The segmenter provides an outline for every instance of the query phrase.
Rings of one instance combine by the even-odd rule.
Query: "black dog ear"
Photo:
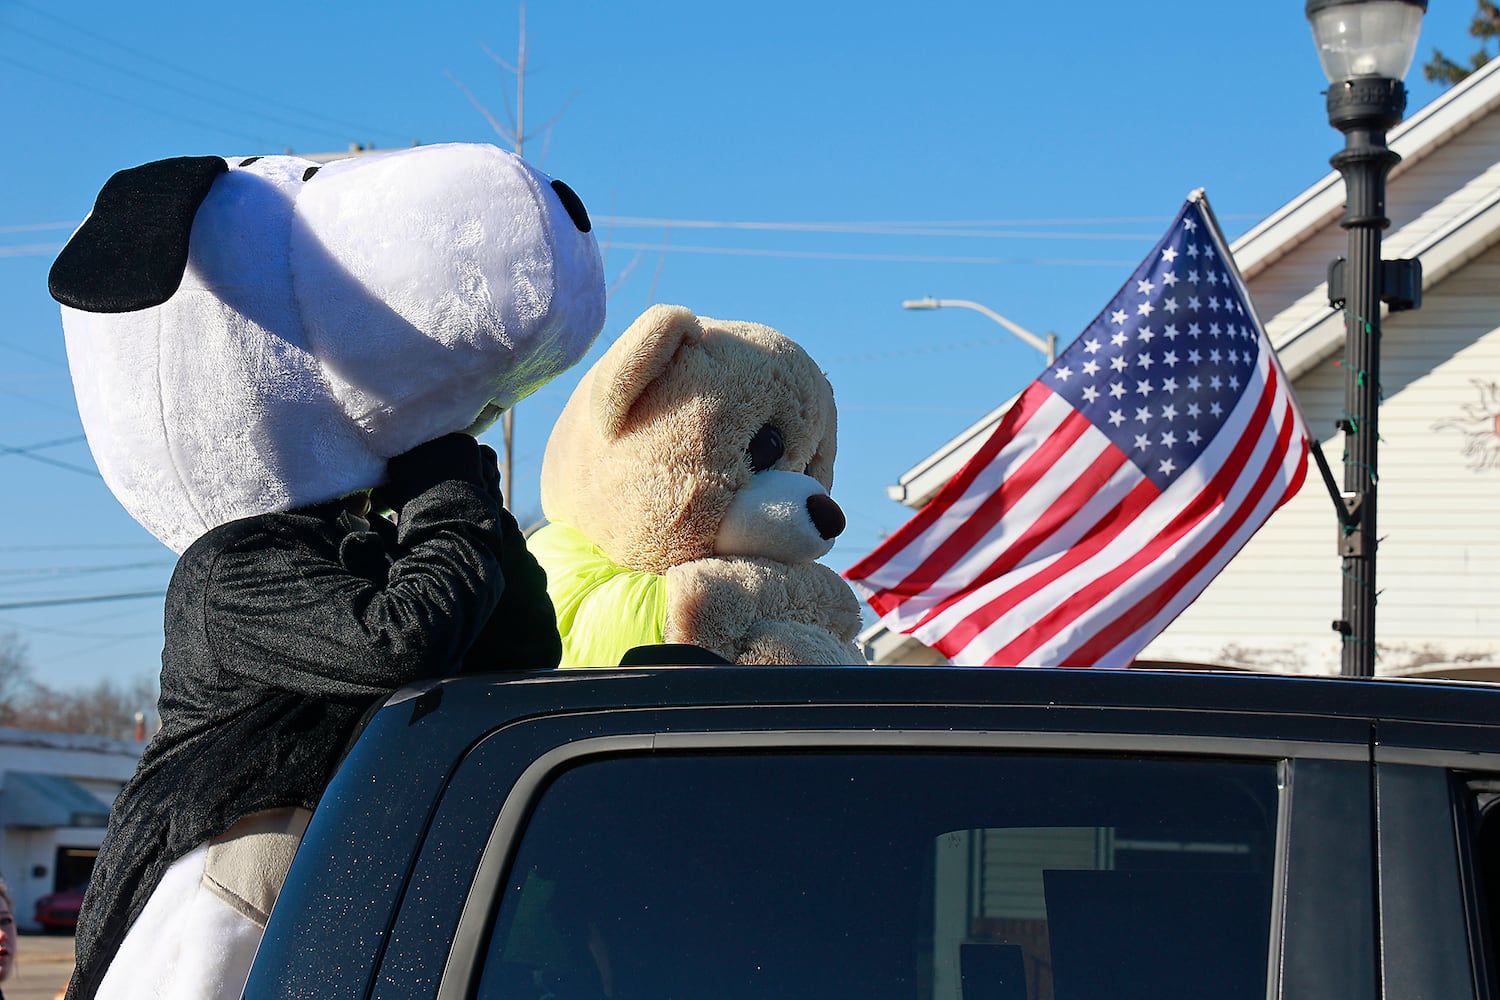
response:
[[[185,273],[193,218],[216,178],[229,168],[220,157],[180,157],[153,162],[118,172],[105,182],[92,213],[59,254],[49,273],[49,292],[59,303],[84,311],[103,313],[129,312],[158,305],[173,297]]]

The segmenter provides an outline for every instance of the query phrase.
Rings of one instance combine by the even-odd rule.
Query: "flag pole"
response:
[[[1269,358],[1286,387],[1288,399],[1302,427],[1304,440],[1313,456],[1334,505],[1339,523],[1347,529],[1358,519],[1349,512],[1317,437],[1310,431],[1310,424],[1298,401],[1293,384],[1282,367],[1274,347],[1267,336]],[[1209,203],[1204,189],[1198,188],[1187,197],[1200,205],[1231,273],[1240,285],[1244,300],[1254,316],[1257,328],[1264,332],[1247,286]]]
[[[1199,188],[1188,194],[1188,200],[1199,204],[1214,236],[1218,249],[1239,286],[1244,300],[1251,313],[1258,330],[1264,332],[1264,327],[1260,320],[1253,301],[1248,292],[1248,287],[1229,248],[1229,244],[1219,225],[1203,188]],[[1308,422],[1296,396],[1293,385],[1281,365],[1273,345],[1268,355],[1286,387],[1288,398],[1304,431],[1304,438],[1310,448],[1316,446],[1317,442],[1310,432]],[[1335,492],[1336,503],[1339,498]]]
[[[1297,398],[1292,381],[1288,377],[1267,334],[1268,357],[1286,387],[1287,397],[1302,427],[1304,440],[1318,468],[1326,489],[1333,503],[1340,528],[1339,537],[1339,555],[1346,556],[1352,546],[1358,545],[1354,535],[1360,518],[1355,503],[1338,485],[1317,437],[1313,433]],[[1243,299],[1252,312],[1257,328],[1264,332],[1246,283],[1208,201],[1205,189],[1199,188],[1189,194],[1188,199],[1199,204],[1230,272],[1240,286]]]

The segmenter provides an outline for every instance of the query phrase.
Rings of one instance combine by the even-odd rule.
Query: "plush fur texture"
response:
[[[702,319],[681,306],[655,306],[640,316],[580,382],[555,426],[544,456],[541,493],[545,516],[582,533],[612,562],[627,569],[666,576],[665,642],[695,643],[739,663],[860,663],[864,660],[854,641],[860,622],[858,599],[837,574],[815,561],[828,552],[845,521],[831,497],[836,441],[836,409],[829,381],[801,347],[776,330],[759,324]],[[551,580],[567,569],[549,566],[534,544]]]
[[[599,251],[577,197],[510,153],[488,145],[448,143],[351,158],[321,165],[289,155],[228,160],[194,212],[166,212],[192,221],[187,257],[176,292],[160,303],[124,312],[134,288],[73,288],[102,273],[127,286],[138,269],[129,254],[157,252],[132,242],[133,214],[155,217],[155,202],[176,203],[181,192],[148,190],[162,173],[119,174],[54,268],[53,292],[63,307],[69,361],[84,426],[97,464],[119,501],[150,531],[179,553],[210,528],[237,518],[322,502],[381,482],[386,459],[451,431],[479,427],[583,357],[603,325],[604,291]]]
[[[261,928],[203,885],[203,876],[209,848],[205,844],[172,864],[122,944],[96,994],[97,1000],[203,1000],[207,998],[240,996],[261,937]]]

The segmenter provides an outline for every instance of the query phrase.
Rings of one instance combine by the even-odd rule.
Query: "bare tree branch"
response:
[[[564,103],[562,108],[555,114],[544,122],[534,131],[523,137],[528,139],[544,133],[550,134],[551,129],[560,118],[566,113],[575,98],[571,95]]]
[[[509,87],[502,75],[500,83],[502,93],[504,112],[512,137],[518,135],[515,117],[515,109],[511,101]],[[483,52],[509,74],[519,76],[520,71],[493,52],[487,45],[480,43]]]
[[[637,251],[631,261],[620,271],[612,285],[606,290],[606,300],[612,297],[623,285],[629,276],[641,261],[644,251]]]
[[[671,229],[670,224],[663,228],[662,246],[657,265],[648,294],[647,303],[653,305],[656,301],[656,290],[666,259]]]
[[[520,72],[518,68],[505,60],[494,52],[485,43],[480,43],[481,50],[492,60],[508,72],[514,75]]]
[[[135,734],[137,713],[141,714],[148,734],[156,729],[158,693],[155,680],[144,676],[123,682],[107,678],[89,687],[64,691],[36,682],[32,677],[25,644],[14,631],[0,633],[0,726],[128,739]]]
[[[0,633],[0,725],[10,726],[15,724],[13,716],[19,702],[31,684],[26,645],[15,632]]]
[[[486,119],[497,134],[508,143],[514,144],[515,140],[514,133],[509,131],[477,98],[468,88],[449,71],[445,71],[445,75],[451,80]]]

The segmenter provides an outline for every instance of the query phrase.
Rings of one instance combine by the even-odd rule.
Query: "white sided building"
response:
[[[0,869],[14,897],[17,921],[23,929],[32,929],[34,905],[39,897],[83,884],[88,879],[105,831],[110,805],[135,770],[144,742],[0,727]]]
[[[1377,673],[1483,677],[1500,669],[1500,62],[1493,62],[1391,130],[1389,144],[1403,158],[1388,177],[1385,259],[1419,257],[1424,271],[1421,309],[1386,315],[1382,322],[1378,531]],[[1137,665],[1204,664],[1301,673],[1337,674],[1343,639],[1331,626],[1341,615],[1341,566],[1334,502],[1312,460],[1301,493],[1279,510],[1197,600],[1142,653]],[[1233,243],[1232,251],[1314,436],[1320,439],[1337,484],[1342,484],[1343,433],[1334,426],[1344,412],[1344,317],[1328,303],[1327,265],[1347,252],[1343,179],[1333,172]],[[914,509],[925,504],[992,432],[1007,407],[1001,407],[902,476],[891,495]],[[911,639],[876,628],[864,636],[877,663],[942,663],[940,655]]]

